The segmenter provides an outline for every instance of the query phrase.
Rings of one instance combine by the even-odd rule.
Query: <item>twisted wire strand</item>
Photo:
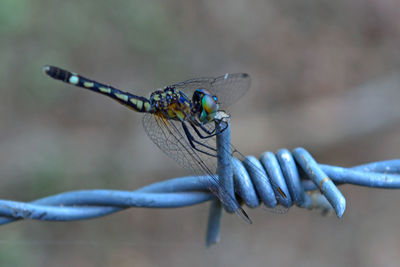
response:
[[[318,164],[304,148],[295,148],[292,153],[286,149],[281,149],[275,154],[271,152],[265,152],[258,161],[254,156],[247,156],[243,162],[234,157],[232,161],[233,171],[233,180],[238,199],[251,208],[257,207],[262,203],[269,207],[275,207],[279,198],[272,189],[258,173],[252,173],[252,166],[261,164],[264,168],[268,177],[276,182],[288,196],[280,204],[286,207],[297,206],[303,208],[329,211],[332,206],[339,218],[345,210],[345,199],[338,189],[336,185],[347,184],[378,188],[400,189],[400,159],[370,163],[349,168]],[[216,199],[208,190],[210,181],[208,176],[189,176],[163,181],[149,185],[134,191],[110,190],[86,190],[67,192],[35,200],[29,203],[0,199],[0,224],[6,224],[21,219],[31,219],[51,221],[67,221],[87,219],[104,216],[131,207],[154,208],[175,208],[193,205]],[[209,221],[209,228],[207,234],[207,244],[215,243],[218,239],[221,213],[221,204],[217,201],[213,201]],[[319,190],[321,194],[313,192]]]
[[[230,137],[230,124],[228,128],[217,136],[218,164],[217,178],[220,184],[228,194],[229,200],[221,204],[208,189],[215,186],[209,176],[191,176],[172,179],[152,184],[133,191],[111,190],[84,190],[67,192],[35,200],[30,203],[0,199],[0,225],[6,224],[22,219],[32,219],[48,221],[68,221],[88,219],[104,216],[131,207],[154,208],[175,208],[193,205],[212,200],[209,216],[206,244],[210,245],[216,243],[219,239],[220,222],[223,207],[229,212],[236,212],[238,208],[236,201],[252,208],[258,207],[261,203],[270,208],[274,208],[279,204],[287,209],[294,205],[302,208],[313,209],[318,209],[325,213],[333,209],[339,218],[343,216],[346,206],[346,201],[336,185],[349,184],[371,187],[395,189],[400,188],[400,159],[371,163],[349,168],[318,164],[312,156],[304,148],[295,148],[292,153],[286,149],[278,150],[276,154],[269,152],[263,153],[259,161],[255,156],[244,157],[240,160],[232,157]],[[277,185],[286,194],[285,198],[275,189]]]

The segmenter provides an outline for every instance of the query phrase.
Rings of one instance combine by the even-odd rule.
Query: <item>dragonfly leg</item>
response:
[[[215,120],[216,123],[224,124],[223,127],[213,127],[215,128],[211,131],[210,131],[205,127],[203,123],[199,123],[200,128],[209,135],[206,138],[217,135],[223,132],[228,127],[228,123],[226,121],[220,120]]]
[[[222,127],[215,127],[214,130],[217,129],[218,129],[218,133],[222,133],[224,131],[228,128],[228,122],[227,122],[223,120],[217,120],[219,121],[215,123],[222,123],[225,125]]]
[[[201,133],[197,127],[193,122],[189,122],[189,123],[198,136],[199,138],[204,139],[210,138],[216,135],[216,132],[214,135],[213,132],[215,132],[215,129],[212,131],[211,132],[203,126],[199,126],[202,124],[198,124],[198,126],[203,127],[203,132],[205,128],[208,131],[205,131],[208,135],[205,136],[201,134]],[[208,133],[209,132],[211,133]]]
[[[216,127],[211,131],[210,131],[204,126],[205,125],[200,123],[196,124],[207,134],[206,136],[202,135],[198,128],[197,128],[195,123],[191,122],[189,122],[191,126],[196,133],[199,137],[199,138],[204,139],[210,138],[219,134],[225,130],[227,126],[225,127],[221,130],[217,130],[217,127]]]
[[[214,157],[217,157],[217,155],[200,149],[196,147],[194,143],[195,143],[206,148],[215,152],[216,152],[216,149],[212,147],[200,142],[196,140],[190,132],[187,126],[184,122],[182,122],[182,126],[189,142],[193,149],[204,154]]]
[[[199,125],[202,130],[206,133],[211,136],[213,136],[219,133],[216,132],[217,127],[213,127],[215,128],[211,131],[210,131],[205,127],[203,123],[200,123]]]

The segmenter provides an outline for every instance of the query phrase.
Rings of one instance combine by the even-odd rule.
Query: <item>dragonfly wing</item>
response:
[[[209,180],[210,184],[209,188],[221,201],[229,206],[234,207],[236,213],[250,223],[251,221],[245,212],[233,197],[220,186],[217,176],[215,175],[217,168],[217,158],[194,150],[187,138],[182,127],[181,122],[167,119],[161,115],[145,114],[143,118],[143,125],[147,134],[154,143],[168,156],[178,162],[183,167],[196,175],[206,175],[210,178]],[[215,138],[208,138],[206,139],[195,139],[199,142],[201,142],[209,147],[216,148]],[[188,129],[194,137],[195,135],[194,130]],[[198,147],[204,150],[204,146],[198,145]],[[211,150],[207,152],[213,152]]]
[[[234,74],[226,74],[222,76],[217,77],[212,84],[211,92],[213,92],[219,99],[220,104],[220,108],[224,109],[232,104],[236,102],[249,90],[250,86],[251,80],[249,75],[245,73],[238,73]]]
[[[251,80],[249,75],[245,73],[238,73],[234,74],[226,74],[218,77],[214,77],[196,78],[184,81],[179,83],[171,86],[184,92],[187,96],[191,97],[196,89],[205,89],[209,91],[214,95],[218,97],[220,104],[220,108],[224,109],[234,103],[248,91],[250,87]]]
[[[165,119],[161,116],[150,114],[145,114],[142,121],[146,133],[153,142],[169,157],[175,160],[180,165],[189,171],[196,174],[201,175],[208,174],[209,172],[214,173],[216,172],[216,161],[211,157],[201,153],[197,153],[191,146],[184,133],[180,122]],[[215,144],[210,143],[213,140],[199,140],[201,142],[215,147]]]

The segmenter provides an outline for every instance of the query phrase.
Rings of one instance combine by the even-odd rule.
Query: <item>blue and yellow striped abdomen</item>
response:
[[[105,95],[134,110],[134,111],[141,112],[154,113],[155,111],[153,107],[150,102],[150,100],[144,97],[138,96],[125,92],[119,90],[111,86],[106,85],[89,79],[79,75],[56,67],[50,66],[46,66],[44,69],[46,74],[55,79],[80,87]]]

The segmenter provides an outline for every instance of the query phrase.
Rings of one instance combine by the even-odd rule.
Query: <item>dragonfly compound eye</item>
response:
[[[206,123],[213,120],[217,111],[218,111],[218,105],[216,97],[210,96],[212,95],[205,94],[202,99],[201,103],[202,107],[202,112],[199,120]]]

